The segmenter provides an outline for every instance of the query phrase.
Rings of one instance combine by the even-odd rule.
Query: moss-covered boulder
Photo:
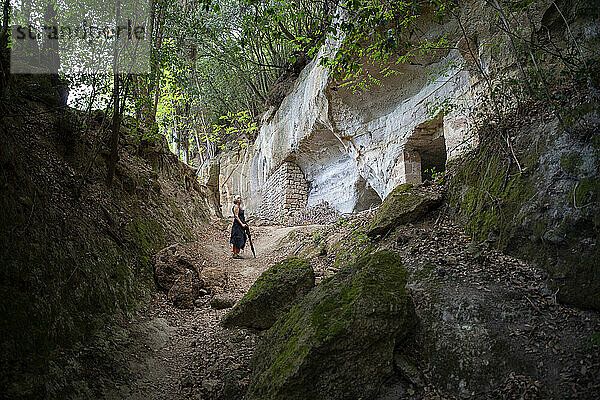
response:
[[[372,237],[380,235],[384,235],[393,230],[396,226],[416,221],[422,217],[429,211],[440,205],[442,201],[442,197],[440,193],[407,183],[398,186],[388,195],[380,207],[368,228],[367,234]]]
[[[319,285],[268,330],[257,347],[251,362],[252,373],[247,394],[247,399],[374,399],[384,381],[393,374],[393,353],[397,343],[404,338],[413,327],[415,319],[411,300],[405,289],[406,273],[397,254],[385,251],[362,257],[354,264],[345,267],[334,276]]]
[[[223,319],[222,324],[227,327],[244,327],[264,330],[270,328],[278,318],[284,315],[314,287],[315,281],[314,271],[307,260],[295,257],[286,259],[270,268],[261,275],[247,293]]]

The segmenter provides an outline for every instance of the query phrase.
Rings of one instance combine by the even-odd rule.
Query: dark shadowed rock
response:
[[[394,374],[393,359],[394,349],[399,340],[405,338],[414,325],[415,319],[411,300],[405,289],[406,273],[397,254],[385,251],[362,257],[355,264],[345,267],[337,274],[319,285],[268,330],[257,347],[251,362],[252,373],[247,395],[247,399],[374,399],[385,381]]]
[[[224,309],[233,307],[235,303],[235,301],[230,295],[222,293],[218,294],[217,294],[210,300],[210,304],[212,308],[217,309]]]
[[[219,290],[223,289],[228,283],[228,277],[227,273],[223,269],[215,267],[209,267],[203,269],[200,273],[200,279],[202,286],[207,292],[214,293]]]
[[[168,292],[176,281],[189,270],[196,274],[196,280],[198,280],[198,275],[200,268],[193,256],[188,254],[186,245],[175,244],[161,250],[156,256],[154,270],[155,278],[158,288]]]
[[[244,396],[245,389],[247,385],[247,372],[236,370],[231,372],[226,375],[224,380],[223,389],[218,398],[218,400],[238,400],[243,398]]]
[[[245,327],[259,329],[269,329],[277,319],[289,311],[292,306],[298,302],[314,287],[315,279],[313,270],[306,260],[299,258],[288,258],[270,268],[261,275],[247,293],[229,313],[225,315],[222,324],[228,327]]]
[[[179,308],[194,308],[194,300],[199,296],[200,283],[197,274],[191,270],[185,270],[185,272],[177,279],[168,292],[168,299],[173,302],[174,305]]]
[[[442,201],[442,197],[440,193],[420,187],[416,187],[411,184],[402,184],[397,187],[388,195],[383,203],[379,208],[368,229],[367,234],[372,237],[379,235],[384,235],[393,230],[396,226],[416,221],[423,217],[426,213],[440,205]]]

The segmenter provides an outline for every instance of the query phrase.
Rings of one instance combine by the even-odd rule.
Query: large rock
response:
[[[231,308],[235,305],[235,301],[230,295],[222,293],[218,294],[217,294],[211,298],[210,303],[211,307],[218,310],[223,309]]]
[[[187,270],[195,272],[197,280],[201,267],[198,263],[198,259],[194,259],[193,255],[189,254],[189,246],[180,244],[175,244],[161,250],[156,256],[154,270],[155,280],[159,289],[163,290],[168,292],[179,278],[185,275]]]
[[[194,308],[194,300],[199,296],[200,282],[196,273],[191,270],[186,270],[174,283],[168,293],[168,298],[177,308]]]
[[[383,382],[393,374],[393,355],[396,344],[408,334],[414,325],[413,303],[405,289],[406,273],[397,254],[385,250],[359,259],[355,264],[343,268],[340,272],[311,291],[302,302],[292,308],[288,314],[281,318],[266,333],[257,347],[251,362],[252,374],[247,395],[247,399],[372,399],[378,392]]]
[[[442,195],[434,190],[429,190],[423,187],[416,187],[411,184],[402,184],[393,190],[387,197],[384,202],[380,207],[368,228],[368,235],[372,237],[379,235],[384,235],[395,229],[396,226],[416,221],[422,217],[429,211],[441,204],[442,200]]]
[[[200,273],[200,280],[203,288],[209,292],[214,293],[221,290],[227,286],[228,280],[228,273],[221,268],[213,267],[208,267],[203,269]]]
[[[277,319],[284,315],[314,287],[315,279],[313,270],[306,260],[298,258],[288,258],[270,268],[261,275],[247,293],[229,313],[223,318],[222,325],[229,327],[238,326],[259,329],[268,329],[275,323]]]

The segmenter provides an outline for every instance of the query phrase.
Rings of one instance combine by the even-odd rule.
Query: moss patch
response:
[[[395,188],[386,198],[378,210],[367,230],[367,234],[372,237],[386,234],[393,230],[396,226],[418,220],[429,211],[441,203],[441,196],[437,193],[418,190],[411,184],[402,184]]]
[[[579,167],[583,166],[583,159],[580,153],[576,152],[572,152],[570,153],[562,154],[560,163],[564,171],[572,175],[576,175],[579,171]]]
[[[242,300],[251,300],[257,297],[262,293],[270,290],[278,284],[281,280],[291,276],[298,275],[296,273],[309,268],[308,261],[301,258],[293,257],[284,260],[270,268],[261,275],[249,290]]]
[[[451,178],[450,189],[462,188],[462,193],[455,190],[450,190],[450,204],[459,209],[467,229],[475,241],[482,241],[491,237],[498,238],[499,248],[505,248],[510,240],[522,217],[520,208],[532,197],[533,193],[532,183],[529,176],[520,174],[513,169],[509,170],[509,161],[496,152],[489,154],[482,152],[485,156],[476,157],[464,163],[458,172]]]
[[[598,203],[600,199],[600,179],[596,178],[584,178],[579,181],[574,190],[575,205],[579,207],[585,206],[594,203]]]
[[[320,341],[334,339],[345,332],[352,321],[354,302],[361,296],[368,296],[372,293],[377,293],[381,298],[377,299],[377,303],[385,303],[394,301],[389,292],[401,299],[405,298],[404,285],[406,278],[406,271],[402,268],[397,268],[400,261],[394,253],[388,252],[381,252],[374,255],[363,256],[356,261],[356,266],[360,272],[355,276],[349,284],[343,286],[339,292],[322,300],[315,308],[311,315],[311,323],[314,330],[314,339]],[[380,281],[381,276],[387,276],[389,280],[385,282]],[[336,281],[330,281],[324,285],[335,285]]]
[[[156,252],[165,246],[165,242],[163,229],[157,221],[148,216],[144,217],[137,216],[127,225],[127,231],[131,239],[140,251],[143,264],[150,265],[151,259]]]
[[[223,326],[240,326],[258,329],[267,329],[273,325],[277,319],[286,313],[293,305],[297,303],[313,288],[315,281],[314,273],[307,260],[294,257],[283,260],[270,268],[261,275],[241,300],[225,316],[223,320]]]
[[[248,399],[280,399],[329,398],[334,399],[357,398],[372,398],[383,381],[392,373],[391,360],[396,340],[405,336],[414,324],[411,311],[412,304],[405,289],[406,273],[397,254],[385,251],[360,257],[355,264],[345,266],[338,274],[324,281],[307,295],[302,302],[295,306],[269,329],[257,348],[252,361],[253,372],[248,393]]]

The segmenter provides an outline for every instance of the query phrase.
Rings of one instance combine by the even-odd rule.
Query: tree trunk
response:
[[[106,182],[108,186],[112,185],[118,159],[118,145],[120,126],[120,121],[119,76],[118,53],[118,41],[115,37],[115,42],[113,50],[113,71],[114,75],[113,96],[113,110],[112,131],[110,141],[110,150],[108,168]],[[116,19],[115,17],[116,24],[119,24],[120,16],[120,0],[117,0],[116,7]]]
[[[58,36],[54,38],[51,38],[51,33],[43,36],[43,40],[42,44],[44,57],[46,61],[48,70],[53,77],[53,80],[58,80],[58,73],[60,65]],[[56,10],[54,2],[50,2],[45,6],[44,13],[44,23],[51,27],[58,27]]]
[[[4,0],[3,5],[3,15],[2,26],[0,32],[0,94],[4,93],[4,89],[8,86],[9,64],[8,37],[9,18],[10,12],[10,0]]]
[[[177,119],[176,108],[174,104],[173,107],[173,114],[172,118],[173,124],[173,132],[172,136],[173,142],[173,151],[177,156],[179,160],[180,153],[179,138],[177,124]]]

